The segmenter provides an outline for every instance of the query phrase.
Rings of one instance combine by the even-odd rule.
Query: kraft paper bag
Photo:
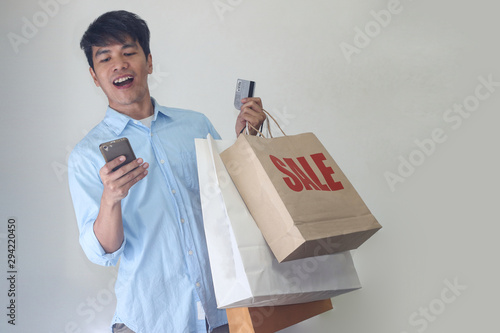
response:
[[[232,308],[226,310],[229,325],[230,333],[273,333],[296,324],[330,310],[333,309],[331,299],[299,304],[278,306],[260,307],[250,307]]]
[[[268,306],[301,303],[327,299],[357,289],[361,287],[351,256],[349,252],[300,260],[284,263],[278,263],[234,185],[219,156],[219,152],[231,145],[234,141],[225,141],[213,140],[210,136],[206,139],[195,139],[202,209],[206,239],[217,304],[219,308]]]
[[[377,221],[337,164],[314,134],[306,133],[298,135],[270,138],[245,135],[240,135],[234,145],[223,151],[220,155],[232,179],[254,219],[279,262],[321,255],[337,253],[357,248],[382,227]]]

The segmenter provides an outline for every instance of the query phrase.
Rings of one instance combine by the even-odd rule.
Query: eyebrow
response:
[[[137,43],[126,43],[121,47],[121,51],[122,50],[129,48],[133,48],[137,49],[138,48]],[[101,55],[104,54],[110,53],[111,52],[109,49],[105,48],[104,49],[100,49],[96,52],[95,57],[96,58]]]

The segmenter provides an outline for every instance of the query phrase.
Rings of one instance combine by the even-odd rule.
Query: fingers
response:
[[[113,178],[115,179],[119,179],[130,173],[133,170],[137,168],[142,165],[144,161],[143,162],[142,158],[139,158],[127,164],[122,166],[113,173]]]
[[[124,162],[125,158],[121,156],[105,164],[100,171],[101,180],[103,183],[105,196],[113,202],[123,199],[127,195],[130,188],[136,183],[147,176],[149,164],[144,162],[142,158],[139,158],[113,171],[113,169],[117,167]]]
[[[250,123],[253,127],[258,129],[262,124],[266,118],[266,116],[263,110],[262,102],[259,97],[248,98],[242,99],[242,103],[244,103],[241,108],[240,114],[238,116],[235,128],[238,135],[245,126],[246,122]],[[251,130],[251,134],[256,134],[256,130]]]
[[[113,172],[114,167],[115,168],[125,161],[125,156],[120,156],[107,163],[102,167],[100,171],[101,175],[107,175]]]
[[[243,103],[242,108],[246,105],[244,104],[253,103],[257,104],[260,109],[262,109],[262,102],[261,98],[257,97],[248,97],[250,98],[245,98],[240,101]]]
[[[125,156],[120,156],[105,164],[101,170],[101,176],[105,175],[111,177],[111,179],[117,179],[121,177],[137,167],[143,163],[143,159],[139,158],[129,163],[122,166],[119,169],[113,170],[125,161]]]
[[[145,177],[147,173],[147,169],[150,165],[148,163],[140,164],[144,161],[140,158],[127,164],[121,167],[117,170],[115,172],[117,176],[115,179],[116,186],[121,187],[128,187],[127,190],[134,184]]]
[[[244,118],[252,117],[253,118],[258,118],[264,117],[265,119],[265,115],[263,111],[262,102],[260,98],[256,97],[257,98],[246,98],[241,100],[243,104],[241,108],[241,113],[243,117]],[[244,119],[247,120],[247,121],[250,119]]]

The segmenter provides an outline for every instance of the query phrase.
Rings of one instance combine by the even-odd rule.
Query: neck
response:
[[[146,94],[142,99],[125,105],[123,104],[116,105],[110,101],[109,106],[113,109],[134,119],[138,120],[146,118],[154,114],[154,107],[152,103],[150,95]]]

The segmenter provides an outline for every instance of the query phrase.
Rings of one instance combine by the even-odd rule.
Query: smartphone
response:
[[[252,81],[240,79],[237,80],[236,89],[234,103],[235,109],[240,110],[242,105],[241,100],[241,99],[249,97],[253,97],[254,88],[255,86],[255,82],[253,81]]]
[[[120,156],[124,155],[126,158],[126,160],[118,166],[111,171],[115,171],[124,165],[129,163],[135,160],[136,158],[128,139],[125,137],[118,139],[103,143],[99,145],[99,148],[106,162],[106,163]]]

